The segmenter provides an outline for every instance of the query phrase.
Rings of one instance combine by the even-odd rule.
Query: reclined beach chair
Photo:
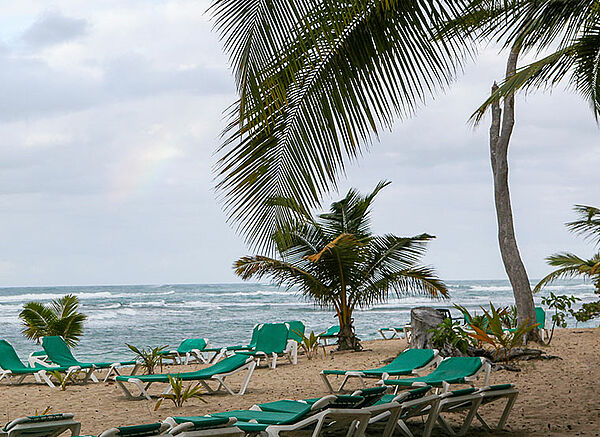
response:
[[[169,384],[169,376],[173,378],[179,378],[184,381],[196,381],[202,384],[207,391],[211,393],[216,392],[223,388],[232,395],[236,394],[243,395],[246,390],[252,374],[256,365],[256,360],[252,357],[236,354],[206,368],[191,372],[164,374],[138,375],[132,375],[128,376],[120,375],[113,378],[121,388],[128,398],[137,398],[144,397],[149,400],[152,399],[147,390],[154,383],[164,383]],[[249,370],[239,392],[235,393],[225,381],[226,377],[244,370]],[[133,396],[124,383],[133,383],[140,391],[140,396]],[[206,381],[215,381],[219,383],[215,390]],[[170,384],[168,390],[164,393],[170,393],[172,388]]]
[[[0,342],[0,380],[6,378],[10,384],[14,383],[21,384],[26,377],[31,375],[39,382],[43,381],[48,385],[54,389],[55,385],[51,380],[49,372],[59,372],[64,373],[66,378],[70,378],[71,375],[81,370],[78,366],[66,367],[62,367],[34,366],[30,367],[23,364],[13,347],[10,343],[2,339]]]
[[[201,416],[195,417],[169,417],[163,422],[170,425],[171,427],[168,433],[169,436],[188,437],[221,436],[244,437],[247,433],[235,426],[237,419],[233,418],[229,418]]]
[[[511,411],[517,398],[519,392],[514,386],[513,384],[498,384],[500,385],[485,386],[480,388],[477,392],[482,398],[481,406],[497,401],[501,399],[506,399],[507,401],[500,419],[495,428],[497,430],[502,430],[505,426]],[[476,413],[476,417],[480,422],[488,431],[492,431],[492,429],[486,422],[481,415],[479,409]]]
[[[108,369],[104,381],[105,381],[114,373],[120,375],[118,368],[125,366],[134,366],[132,370],[131,374],[135,374],[140,365],[136,360],[119,362],[81,362],[76,359],[62,337],[58,336],[47,336],[42,338],[42,345],[44,350],[47,354],[49,360],[56,365],[63,367],[69,367],[76,366],[82,369],[92,369],[89,373],[89,379],[95,382],[99,382],[93,371],[97,369]]]
[[[339,325],[333,325],[328,327],[327,331],[323,334],[319,336],[323,341],[323,346],[329,346],[328,342],[329,340],[333,340],[337,341],[340,329]]]
[[[349,378],[354,377],[359,378],[363,386],[366,387],[365,378],[387,379],[390,377],[411,375],[416,374],[421,371],[440,362],[437,349],[406,349],[400,354],[390,363],[379,368],[360,370],[323,370],[320,375],[326,387],[332,393],[336,392],[328,379],[328,375],[343,376],[344,378],[337,391],[338,392],[342,391]]]
[[[365,409],[371,413],[371,417],[369,421],[369,429],[380,422],[385,421],[385,428],[378,435],[385,437],[392,437],[395,428],[402,434],[411,437],[412,434],[406,422],[410,418],[427,416],[427,424],[431,421],[435,422],[435,418],[429,414],[433,411],[435,414],[435,407],[439,401],[439,395],[429,393],[432,387],[426,386],[396,394],[385,394],[376,402]],[[366,391],[374,389],[370,388],[356,391],[351,395],[364,395]],[[374,430],[369,434],[376,435],[376,431]]]
[[[56,437],[69,430],[72,436],[79,436],[80,432],[81,424],[73,419],[74,415],[69,413],[54,414],[22,417],[10,422],[0,430],[0,435],[7,437]]]
[[[272,324],[265,324],[261,325],[258,331],[256,339],[256,345],[253,350],[243,351],[239,351],[238,354],[252,356],[258,358],[257,365],[259,365],[261,357],[267,360],[271,356],[271,363],[270,368],[276,368],[278,355],[284,355],[287,349],[288,343],[289,325],[286,323],[274,323]],[[292,363],[293,361],[288,353],[288,357]]]
[[[370,413],[363,408],[365,400],[363,396],[341,396],[329,395],[322,398],[311,400],[311,402],[286,400],[256,405],[249,410],[239,410],[222,413],[209,414],[210,417],[233,418],[238,419],[234,426],[248,433],[257,433],[268,436],[278,436],[282,433],[294,435],[294,433],[308,428],[313,436],[321,435],[321,431],[325,429],[332,432],[332,428],[347,430],[346,436],[362,437],[368,424]]]
[[[303,340],[303,335],[305,334],[306,326],[303,321],[289,321],[285,323],[287,323],[289,327],[288,334],[288,342],[286,348],[284,352],[288,357],[292,364],[296,365],[298,357],[298,346]]]
[[[394,338],[400,338],[404,337],[410,343],[410,338],[411,328],[410,324],[404,326],[400,327],[385,327],[379,328],[378,332],[384,340],[390,340]],[[385,334],[391,334],[389,337]]]
[[[488,385],[489,377],[491,370],[491,365],[484,357],[450,357],[441,361],[438,366],[434,371],[427,375],[420,377],[397,379],[383,379],[380,383],[389,386],[404,388],[416,387],[430,385],[438,388],[442,388],[444,393],[448,391],[451,384],[473,384],[479,377],[482,372],[484,373],[484,386]]]
[[[172,427],[167,423],[156,422],[158,423],[127,426],[110,428],[100,434],[99,437],[150,437],[164,434]]]
[[[264,324],[256,324],[253,328],[250,342],[246,345],[238,345],[222,347],[205,347],[203,352],[209,352],[214,353],[213,357],[209,361],[210,364],[217,362],[224,357],[230,356],[240,351],[247,351],[255,349],[258,332],[260,328]]]
[[[210,361],[204,356],[204,352],[211,352],[209,340],[205,338],[200,338],[198,339],[186,339],[182,341],[176,350],[162,351],[161,354],[165,358],[171,359],[175,363],[188,365],[191,360],[206,364]]]

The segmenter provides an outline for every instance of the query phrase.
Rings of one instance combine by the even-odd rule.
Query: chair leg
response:
[[[335,392],[330,382],[325,374],[321,373],[320,375],[322,380],[324,383],[327,389],[330,393],[334,393]]]
[[[515,395],[510,395],[500,420],[497,427],[497,430],[501,430],[505,428],[506,422],[511,411],[517,398],[518,393],[513,394]]]

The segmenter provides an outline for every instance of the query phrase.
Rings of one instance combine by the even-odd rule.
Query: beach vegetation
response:
[[[153,374],[156,367],[160,367],[162,373],[163,363],[164,351],[170,346],[166,345],[158,347],[153,347],[139,348],[130,344],[126,344],[129,349],[135,354],[141,366],[148,375]]]
[[[70,378],[68,378],[66,374],[58,371],[54,371],[48,370],[50,371],[46,372],[53,376],[56,380],[61,391],[65,391]],[[76,376],[74,375],[70,375],[74,378]]]
[[[292,331],[301,337],[301,341],[295,340],[299,346],[304,352],[307,358],[310,360],[318,355],[320,345],[320,336],[326,332],[319,333],[321,334],[316,334],[311,330],[310,334],[307,337],[304,333],[294,330]],[[322,350],[324,358],[326,355],[326,350],[324,346],[322,346]]]
[[[47,336],[61,336],[70,347],[76,346],[83,334],[84,326],[87,316],[79,311],[80,303],[78,298],[74,295],[69,294],[57,299],[54,299],[48,304],[33,301],[24,304],[19,316],[24,327],[22,332],[25,337],[39,343],[42,337]]]
[[[560,295],[556,295],[550,291],[550,295],[542,297],[541,302],[544,305],[550,310],[554,310],[554,313],[551,318],[552,320],[552,326],[548,341],[547,343],[550,344],[554,333],[555,327],[566,328],[567,326],[567,319],[566,321],[567,314],[574,316],[574,311],[571,306],[577,301],[582,300],[574,296]]]
[[[294,219],[280,225],[271,236],[279,254],[277,258],[261,255],[245,256],[234,262],[235,273],[245,280],[267,277],[277,284],[295,290],[319,306],[335,310],[339,323],[338,350],[360,350],[361,346],[353,327],[353,317],[355,309],[369,307],[380,302],[385,302],[391,293],[399,296],[414,295],[423,295],[431,297],[444,297],[448,295],[447,287],[437,276],[431,267],[420,265],[419,261],[426,252],[426,244],[435,237],[426,233],[411,237],[400,237],[392,234],[376,235],[372,232],[370,222],[372,204],[376,196],[389,183],[381,181],[371,193],[362,195],[352,188],[344,198],[332,204],[329,212],[314,216],[302,208],[293,199],[280,199],[272,200],[283,207],[288,208]]]
[[[435,328],[429,330],[427,331],[432,333],[431,342],[433,346],[439,350],[445,350],[449,345],[451,349],[457,349],[461,354],[466,354],[469,347],[474,344],[474,340],[465,332],[458,321],[453,321],[448,317]],[[455,355],[454,351],[451,351],[451,355]]]
[[[545,286],[553,283],[558,280],[567,278],[582,277],[590,280],[595,288],[594,293],[600,298],[600,251],[586,259],[569,252],[560,252],[545,258],[549,266],[558,267],[541,280],[534,289],[534,293],[542,290]],[[565,225],[572,232],[591,242],[596,246],[600,245],[600,209],[594,207],[582,205],[575,205],[574,210],[580,217],[576,220]],[[600,300],[593,302],[583,303],[580,309],[571,313],[578,322],[584,322],[600,316]]]
[[[468,309],[464,306],[458,304],[454,304],[454,307],[462,313],[466,324],[473,326],[476,326],[480,328],[485,330],[487,325],[487,321],[484,315],[475,313],[471,314]]]
[[[33,416],[41,416],[49,414],[52,410],[52,406],[48,406],[43,409],[44,410],[38,411],[37,408],[34,412]]]
[[[159,409],[164,400],[171,400],[175,407],[179,408],[183,406],[185,402],[191,399],[198,399],[205,403],[207,403],[205,399],[202,396],[203,393],[201,383],[192,384],[185,386],[182,379],[178,375],[174,377],[172,375],[168,375],[170,387],[168,393],[162,393],[159,398],[154,407],[155,411]]]
[[[470,325],[474,332],[468,332],[468,335],[485,345],[491,346],[494,350],[494,355],[495,359],[501,359],[507,363],[510,359],[512,350],[522,344],[524,336],[533,329],[537,328],[537,324],[531,324],[527,321],[519,325],[513,329],[505,329],[502,320],[502,314],[507,309],[496,309],[490,301],[490,310],[482,309],[487,320],[487,329],[485,330],[475,326]]]

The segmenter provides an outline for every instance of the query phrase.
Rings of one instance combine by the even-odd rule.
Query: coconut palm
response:
[[[582,277],[590,279],[596,288],[595,293],[600,297],[600,252],[595,254],[589,259],[585,259],[568,252],[562,252],[549,256],[546,260],[549,265],[558,268],[542,279],[535,287],[534,292],[540,291],[543,287],[552,283],[560,279],[578,277]],[[596,244],[600,244],[600,209],[588,206],[581,205],[577,205],[573,208],[580,216],[579,220],[567,223],[567,227],[573,232],[593,240]],[[592,318],[600,316],[600,301],[582,304],[582,309],[574,313],[574,315],[578,321],[586,321]]]
[[[370,209],[375,196],[387,183],[381,182],[370,195],[363,196],[351,189],[345,198],[332,204],[329,212],[313,217],[289,199],[276,199],[271,201],[289,210],[295,220],[277,229],[272,238],[279,254],[279,258],[257,255],[240,258],[234,265],[236,273],[245,280],[267,277],[279,285],[297,289],[303,296],[320,306],[335,309],[340,327],[338,346],[339,350],[360,349],[360,344],[353,330],[353,314],[355,309],[368,307],[379,302],[384,302],[392,292],[399,296],[410,294],[421,294],[433,297],[448,295],[447,288],[430,267],[417,265],[425,251],[427,242],[435,237],[424,233],[413,237],[400,237],[389,234],[379,236],[372,233],[370,226]]]
[[[67,344],[72,347],[78,343],[83,331],[83,327],[87,316],[79,311],[79,299],[74,295],[66,295],[58,299],[53,300],[48,304],[44,304],[40,302],[30,302],[25,304],[19,316],[24,326],[22,332],[26,338],[34,340],[38,342],[43,336],[62,336]]]

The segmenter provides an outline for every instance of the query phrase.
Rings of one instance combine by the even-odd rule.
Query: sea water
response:
[[[337,323],[334,310],[317,307],[296,292],[266,284],[243,283],[239,284],[151,285],[1,288],[0,289],[0,337],[10,341],[24,360],[30,352],[41,349],[33,342],[25,339],[21,333],[22,327],[18,316],[23,304],[29,301],[49,302],[66,294],[75,294],[80,298],[82,312],[88,316],[84,333],[75,354],[79,360],[99,361],[123,360],[132,356],[125,343],[140,347],[168,345],[174,349],[183,338],[208,338],[213,347],[248,343],[253,325],[263,322],[302,320],[306,323],[308,331],[322,332],[329,326]],[[439,308],[452,308],[453,303],[463,305],[473,312],[481,312],[480,305],[487,306],[491,300],[497,307],[514,304],[511,287],[507,281],[447,281],[451,297],[447,300],[434,300],[420,296],[399,297],[391,293],[387,302],[354,311],[354,318],[357,335],[364,340],[379,338],[378,328],[388,326],[402,326],[410,321],[410,308],[417,306],[431,306]],[[548,293],[573,295],[587,302],[595,299],[592,284],[579,280],[570,280],[554,284],[535,296],[536,304]],[[597,326],[597,321],[578,326]],[[570,326],[575,326],[575,320],[569,319]]]

